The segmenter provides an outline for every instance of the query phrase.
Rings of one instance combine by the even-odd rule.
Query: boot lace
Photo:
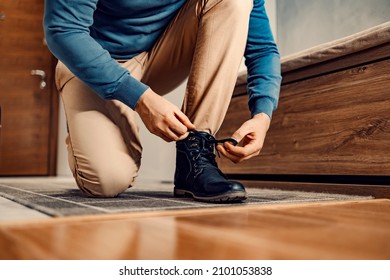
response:
[[[211,166],[219,170],[217,164],[215,160],[216,156],[214,152],[216,144],[222,144],[226,142],[230,142],[234,145],[237,145],[237,141],[235,139],[231,138],[222,139],[218,140],[211,136],[206,138],[207,137],[202,137],[190,136],[188,139],[191,143],[189,147],[191,148],[191,158],[193,162],[194,171],[197,175],[203,168]],[[220,156],[218,150],[217,151],[219,158]]]

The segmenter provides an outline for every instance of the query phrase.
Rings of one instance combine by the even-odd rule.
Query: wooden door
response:
[[[54,175],[55,171],[58,101],[57,95],[53,87],[52,74],[55,61],[44,43],[44,35],[42,26],[44,6],[44,0],[5,0],[0,2],[0,97],[1,117],[0,140],[0,175],[4,176],[27,175]]]

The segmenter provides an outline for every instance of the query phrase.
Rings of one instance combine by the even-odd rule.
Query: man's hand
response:
[[[249,120],[244,123],[231,137],[235,139],[239,142],[239,146],[235,146],[228,142],[225,142],[224,145],[218,145],[217,150],[226,157],[230,159],[232,162],[237,163],[241,162],[255,156],[259,155],[264,143],[265,137],[268,130],[270,124],[270,120],[269,116],[263,113],[259,113]]]
[[[188,130],[193,130],[195,127],[184,113],[176,106],[162,97],[155,93],[149,88],[140,98],[136,107],[135,110],[139,115],[147,128],[150,132],[158,136],[168,142],[181,140],[187,137],[188,133]]]

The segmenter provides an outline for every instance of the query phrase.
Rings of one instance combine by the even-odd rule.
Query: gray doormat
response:
[[[295,191],[289,191],[269,189],[247,189],[249,198],[244,203],[224,204],[216,204],[197,202],[189,198],[173,198],[173,184],[152,184],[140,185],[130,189],[116,198],[91,198],[83,195],[75,185],[74,183],[66,182],[33,182],[4,183],[0,183],[0,196],[4,197],[8,199],[54,217],[65,216],[134,212],[189,209],[219,207],[270,204],[277,204],[316,202],[347,200],[353,200],[370,199],[370,197]]]

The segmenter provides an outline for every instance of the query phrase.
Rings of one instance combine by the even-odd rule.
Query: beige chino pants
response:
[[[221,125],[227,110],[245,48],[248,30],[249,17],[253,4],[253,0],[188,0],[150,52],[145,52],[122,64],[136,78],[148,85],[157,93],[163,95],[168,93],[179,85],[188,77],[188,82],[183,101],[182,110],[199,130],[215,134]],[[118,195],[133,185],[140,166],[142,149],[138,133],[135,112],[119,101],[103,100],[69,71],[60,61],[56,70],[56,83],[64,104],[69,131],[67,142],[69,165],[77,183],[82,191],[92,196],[112,197]]]

